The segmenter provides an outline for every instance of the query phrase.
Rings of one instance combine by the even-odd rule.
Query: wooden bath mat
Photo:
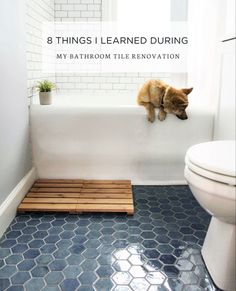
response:
[[[90,212],[124,212],[130,215],[134,213],[133,199],[131,182],[128,180],[66,180],[58,179],[54,180],[42,179],[36,181],[31,188],[26,196],[18,207],[19,212],[45,211],[77,213]]]

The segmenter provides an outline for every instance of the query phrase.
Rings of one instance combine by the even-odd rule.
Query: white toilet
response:
[[[232,291],[236,291],[236,260],[235,256],[236,240],[236,198],[235,187],[236,183],[235,162],[235,141],[215,141],[198,144],[191,147],[187,152],[185,158],[185,177],[193,194],[199,203],[212,217],[207,233],[202,250],[202,255],[208,270],[215,284],[222,290]]]

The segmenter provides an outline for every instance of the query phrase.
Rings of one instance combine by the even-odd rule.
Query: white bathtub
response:
[[[184,156],[187,149],[194,144],[212,139],[213,125],[213,115],[209,112],[190,107],[188,111],[189,119],[183,121],[170,114],[164,122],[157,121],[152,124],[147,121],[144,108],[136,106],[136,98],[134,94],[125,95],[114,96],[103,95],[89,96],[55,96],[53,105],[47,106],[42,106],[35,104],[31,106],[31,127],[34,162],[40,178],[68,178],[73,179],[77,178],[98,179],[131,179],[133,184],[184,184]]]

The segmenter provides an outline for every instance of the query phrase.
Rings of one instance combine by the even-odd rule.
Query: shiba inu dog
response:
[[[186,113],[186,109],[188,105],[188,93],[189,95],[194,88],[176,89],[168,85],[163,82],[159,80],[149,80],[143,85],[138,94],[137,100],[138,104],[145,107],[147,111],[147,116],[149,121],[152,122],[156,119],[155,108],[159,108],[158,119],[161,121],[165,120],[167,113],[171,113],[175,115],[180,119],[184,120],[188,118]]]

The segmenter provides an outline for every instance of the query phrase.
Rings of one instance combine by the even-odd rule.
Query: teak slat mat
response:
[[[26,196],[18,207],[18,212],[46,211],[78,213],[89,212],[124,212],[130,215],[134,214],[133,196],[131,182],[128,180],[75,180],[53,179],[42,179],[36,181],[31,188]]]

